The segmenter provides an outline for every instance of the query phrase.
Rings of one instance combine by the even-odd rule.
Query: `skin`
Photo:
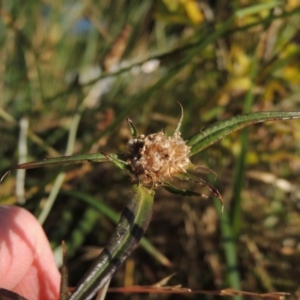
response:
[[[57,300],[59,297],[60,274],[55,264],[52,252],[48,241],[42,228],[34,216],[22,208],[10,206],[0,206],[0,288],[4,288],[17,293],[29,300]]]

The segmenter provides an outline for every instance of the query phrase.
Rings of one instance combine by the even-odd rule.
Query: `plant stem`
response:
[[[154,192],[140,186],[134,184],[133,191],[122,213],[121,218],[116,228],[106,246],[90,268],[80,281],[68,300],[87,300],[92,298],[105,284],[122,264],[132,251],[137,245],[147,229],[151,219],[153,202]]]
[[[248,150],[249,142],[249,132],[248,127],[242,130],[240,138],[241,147],[240,152],[237,158],[235,167],[235,171],[233,189],[234,193],[232,199],[232,203],[231,216],[230,214],[231,219],[233,235],[238,238],[240,230],[241,224],[241,217],[242,213],[241,209],[242,191],[244,186],[244,182],[246,163],[246,158]],[[253,91],[255,79],[257,75],[257,71],[258,57],[254,54],[252,67],[251,72],[251,78],[252,84],[248,91],[244,100],[243,113],[250,113],[254,100],[254,96]]]

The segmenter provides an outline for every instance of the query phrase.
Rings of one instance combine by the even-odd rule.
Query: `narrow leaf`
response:
[[[132,193],[124,209],[120,220],[116,228],[106,246],[91,267],[80,281],[74,291],[68,299],[70,300],[91,299],[105,284],[109,280],[139,242],[148,227],[152,215],[152,211],[154,192],[137,185],[134,185]]]
[[[284,5],[283,1],[270,1],[270,2],[258,4],[256,5],[250,6],[246,8],[241,9],[235,12],[235,16],[239,17],[240,18],[244,18],[247,16],[255,14],[260,13],[264,10],[269,10],[274,8],[280,5]]]
[[[252,113],[246,114],[234,117],[228,120],[221,121],[211,125],[192,136],[186,144],[192,147],[191,149],[190,156],[194,155],[214,143],[221,139],[230,133],[256,123],[260,123],[268,121],[297,119],[300,118],[300,112],[256,112]]]
[[[122,170],[126,170],[127,172],[131,172],[131,168],[127,162],[123,160],[118,158],[118,155],[114,154],[110,154],[103,152],[101,152],[106,159],[107,157],[107,160],[112,162],[113,163],[119,168]]]
[[[207,188],[209,192],[219,199],[222,205],[222,212],[223,214],[224,206],[224,201],[222,196],[220,192],[214,187],[209,183],[201,178],[197,177],[190,173],[181,173],[179,176],[179,178],[192,181],[197,184],[198,184]],[[204,198],[208,198],[208,196],[204,194],[199,194],[200,196]],[[188,193],[187,196],[189,196]]]
[[[96,198],[84,192],[75,190],[69,191],[63,190],[60,194],[71,196],[79,199],[85,202],[105,215],[109,219],[116,224],[119,222],[119,214],[116,212],[103,201],[100,201]],[[149,240],[143,237],[140,243],[141,247],[163,265],[167,267],[171,267],[172,265],[171,261],[165,256],[156,248],[153,245]]]
[[[78,164],[86,162],[107,162],[108,160],[105,156],[100,153],[95,153],[93,154],[84,154],[68,156],[64,156],[51,158],[43,159],[44,160],[30,162],[18,165],[12,168],[11,170],[18,169],[30,169],[44,167],[52,166],[65,165],[74,164]]]
[[[133,123],[131,119],[127,118],[126,121],[127,119],[128,126],[130,130],[132,137],[135,138],[138,136],[138,132],[137,129]]]
[[[196,192],[184,189],[181,189],[177,188],[171,184],[169,183],[164,183],[164,189],[173,194],[181,196],[186,196],[190,197],[192,196],[196,196],[204,198],[206,198],[208,197],[204,194],[203,194]]]

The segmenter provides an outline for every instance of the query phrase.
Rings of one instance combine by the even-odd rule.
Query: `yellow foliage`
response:
[[[234,76],[239,76],[244,75],[249,73],[249,69],[250,65],[251,62],[249,58],[245,53],[243,49],[235,45],[234,44],[230,50],[229,57],[227,61],[226,67],[229,73]]]
[[[161,19],[166,22],[171,23],[175,23],[194,24],[194,25],[202,23],[204,20],[204,16],[197,3],[195,0],[159,0],[157,2],[155,14],[157,18]]]
[[[298,0],[288,0],[286,5],[286,9],[289,11],[291,11],[295,9],[300,6],[300,1]]]
[[[251,86],[251,80],[249,76],[245,76],[243,77],[239,77],[231,78],[227,83],[225,87],[225,90],[230,93],[237,94],[247,91]]]
[[[248,165],[254,165],[259,163],[259,157],[257,151],[248,151],[246,157],[246,161]]]
[[[188,1],[184,1],[183,6],[184,4],[184,8],[188,17],[191,21],[194,24],[198,24],[204,21],[204,17],[202,13],[199,9],[196,2],[192,0],[186,0]]]
[[[290,65],[290,66],[285,67],[282,73],[282,77],[287,81],[290,83],[295,84],[300,84],[300,72],[299,68],[298,68],[294,66]]]
[[[280,94],[278,95],[284,96],[288,93],[287,92],[284,86],[280,82],[276,80],[273,80],[266,83],[264,93],[263,95],[262,100],[264,102],[269,102],[274,100],[275,94]]]

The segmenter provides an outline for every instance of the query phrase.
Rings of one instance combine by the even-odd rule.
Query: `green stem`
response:
[[[241,281],[239,268],[238,257],[236,247],[236,240],[234,236],[232,228],[231,221],[228,214],[226,210],[225,210],[222,215],[220,219],[220,227],[222,239],[222,244],[223,244],[226,263],[226,274],[227,282],[229,286],[237,290],[241,290]],[[215,207],[218,213],[221,214],[221,211],[218,199],[216,197],[215,202]],[[235,296],[234,299],[241,299],[241,296]]]
[[[93,208],[105,215],[109,219],[117,225],[119,221],[119,214],[102,201],[99,200],[84,192],[74,190],[70,191],[62,190],[60,194],[74,197],[82,201],[83,201]],[[172,264],[169,259],[165,256],[157,249],[153,245],[150,241],[143,237],[140,242],[140,244],[148,254],[152,256],[161,264],[169,268]],[[68,254],[69,252],[71,250],[68,250]]]
[[[147,229],[151,219],[154,193],[140,186],[135,185],[133,188],[133,192],[122,212],[121,218],[116,228],[106,246],[94,263],[80,281],[73,292],[69,297],[68,300],[87,300],[92,298],[105,284],[122,264],[132,251],[137,245]]]
[[[230,217],[226,209],[222,212],[218,198],[214,198],[216,212],[220,215],[219,223],[222,240],[222,244],[223,246],[226,265],[226,274],[227,284],[231,287],[237,290],[241,290],[241,279],[238,261],[238,257],[236,247],[236,240],[233,233]],[[209,181],[211,184],[213,181],[213,175],[208,175]],[[208,160],[207,152],[203,153],[205,161],[209,161]],[[243,298],[240,296],[234,296],[232,299],[239,300]]]
[[[234,182],[233,189],[234,193],[232,199],[231,220],[232,226],[232,230],[235,237],[238,238],[239,233],[241,225],[240,223],[242,212],[241,208],[242,192],[244,186],[244,182],[246,162],[246,158],[248,150],[249,142],[249,131],[246,127],[241,133],[240,141],[241,149],[236,162],[234,176]],[[254,98],[253,90],[255,79],[257,75],[258,70],[257,66],[258,62],[258,57],[254,54],[253,61],[251,72],[251,78],[252,84],[245,97],[243,109],[243,113],[250,113],[253,104]]]

